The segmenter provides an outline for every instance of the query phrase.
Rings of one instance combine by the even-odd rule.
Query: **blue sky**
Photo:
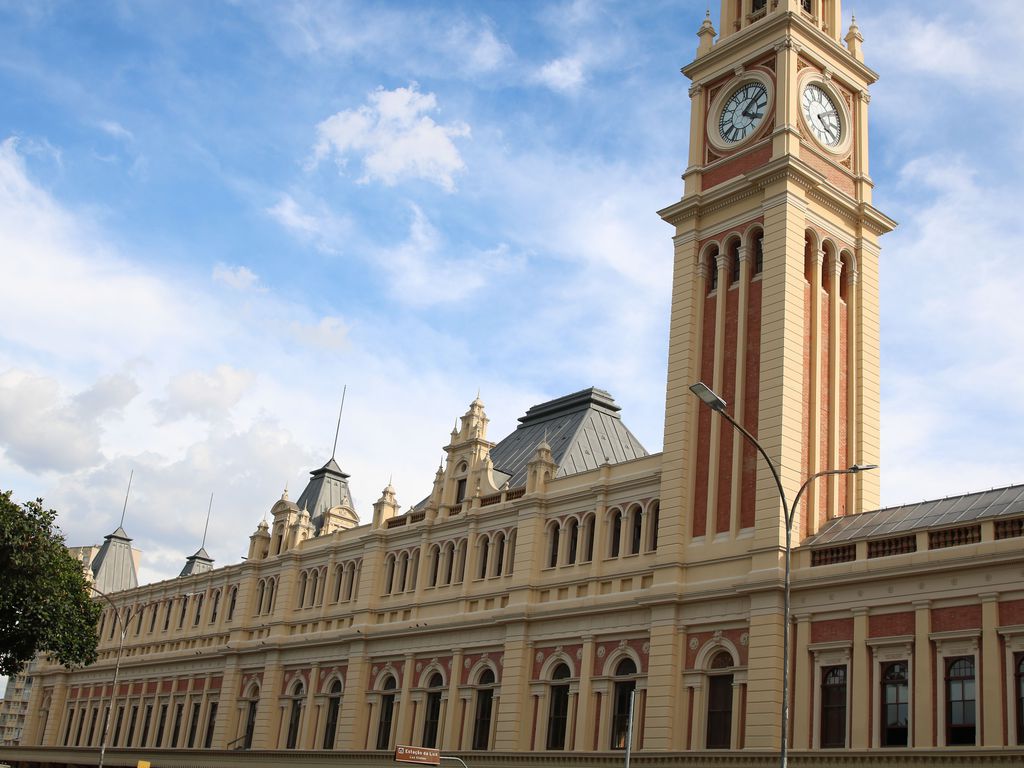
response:
[[[426,495],[451,426],[480,389],[497,440],[529,405],[591,385],[607,388],[623,407],[626,421],[651,451],[661,446],[672,232],[654,212],[679,198],[688,136],[687,82],[678,72],[694,55],[704,2],[578,2],[411,3],[0,2],[0,485],[58,508],[69,544],[97,543],[117,525],[130,470],[136,473],[125,526],[143,551],[143,581],[172,577],[200,543],[209,493],[215,494],[207,548],[220,565],[239,561],[251,532],[287,484],[293,498],[330,453],[342,385],[349,387],[338,453],[363,520],[391,476],[403,507]],[[870,104],[876,205],[902,225],[882,242],[883,501],[889,505],[1023,481],[1024,325],[1015,318],[1024,271],[1020,186],[1023,146],[1022,21],[1014,2],[861,2],[855,5],[867,62],[881,74]]]

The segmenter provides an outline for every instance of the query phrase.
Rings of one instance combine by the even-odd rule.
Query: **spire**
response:
[[[712,47],[716,33],[710,17],[710,10],[708,9],[705,17],[697,33],[699,40],[697,55],[699,57],[710,51]]]
[[[134,472],[134,471],[133,468],[130,472],[130,475],[126,492],[125,500],[123,506],[122,513],[118,528],[120,529],[124,527],[123,526],[130,490]]]
[[[201,546],[198,551],[186,559],[186,563],[179,574],[179,578],[205,572],[211,570],[214,562],[205,549],[205,545],[210,517],[212,510],[212,503],[214,494],[211,493]]]
[[[347,390],[347,384],[343,386],[343,390],[337,423],[336,432],[332,449],[331,459],[334,460],[336,455],[336,451],[340,430],[340,426],[344,405],[345,397]]]
[[[851,23],[845,39],[849,53],[859,61],[863,61],[863,53],[862,49],[863,37],[856,22],[855,16],[851,16]]]

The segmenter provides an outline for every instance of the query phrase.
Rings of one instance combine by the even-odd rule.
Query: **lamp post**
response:
[[[108,595],[90,584],[90,589],[105,600],[113,610],[114,616],[120,628],[120,634],[115,662],[110,703],[104,718],[99,757],[97,768],[103,768],[111,715],[113,711],[114,701],[117,694],[117,687],[120,663],[122,654],[123,646],[128,629],[128,623],[121,618],[119,608]]]
[[[726,411],[726,402],[704,383],[699,382],[690,386],[690,390],[706,405],[724,418],[756,448],[768,466],[776,485],[784,511],[786,536],[784,562],[783,647],[782,652],[783,670],[780,733],[780,768],[786,768],[788,756],[789,693],[789,646],[790,624],[792,531],[795,513],[802,495],[817,479],[825,476],[854,474],[879,468],[873,464],[854,464],[848,468],[824,470],[814,473],[804,481],[798,490],[791,508],[788,502],[776,465],[758,441]]]

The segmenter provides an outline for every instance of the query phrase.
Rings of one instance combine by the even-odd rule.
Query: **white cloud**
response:
[[[348,324],[339,317],[328,316],[321,318],[316,324],[292,323],[291,327],[294,337],[302,343],[323,349],[336,351],[344,349],[350,345],[349,334],[350,329]]]
[[[498,39],[490,25],[480,27],[466,22],[453,24],[448,33],[446,49],[462,51],[461,59],[465,62],[464,66],[469,72],[484,74],[497,70],[508,63],[513,57],[513,52],[508,44]]]
[[[376,180],[390,186],[406,179],[423,179],[437,184],[447,191],[453,191],[455,187],[453,176],[464,169],[465,164],[453,139],[469,137],[470,127],[461,121],[441,126],[426,114],[437,110],[437,100],[433,93],[422,94],[413,83],[409,88],[399,88],[389,91],[380,87],[368,96],[368,103],[354,110],[345,110],[332,115],[317,126],[318,139],[314,149],[314,166],[330,156],[343,169],[352,155],[358,157],[362,164],[361,184]]]
[[[573,91],[582,86],[585,80],[582,61],[576,57],[565,57],[548,62],[539,69],[535,76],[538,81],[550,88],[557,91]]]
[[[212,279],[235,290],[243,291],[259,289],[259,277],[245,266],[231,266],[218,262],[214,267],[212,273]]]
[[[348,218],[330,211],[321,203],[317,201],[315,211],[310,211],[297,201],[288,193],[282,195],[277,203],[265,210],[273,219],[303,240],[311,243],[320,250],[329,253],[339,253],[343,243],[350,234],[352,225]]]
[[[135,138],[134,134],[116,121],[110,120],[99,121],[99,126],[102,131],[112,137],[129,143],[133,142]]]
[[[189,416],[212,421],[224,420],[253,383],[255,377],[252,372],[233,368],[228,365],[219,365],[211,372],[192,371],[173,377],[168,384],[166,398],[154,402],[154,406],[164,421],[171,421]]]
[[[117,415],[140,392],[137,383],[125,374],[104,377],[69,401],[62,397],[58,382],[53,378],[20,370],[13,369],[0,374],[0,445],[8,459],[28,471],[71,471],[95,465],[103,459],[100,447],[103,418]]]

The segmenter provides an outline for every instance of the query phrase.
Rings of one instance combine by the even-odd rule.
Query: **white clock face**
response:
[[[812,83],[805,87],[802,94],[802,107],[804,116],[810,130],[817,140],[826,146],[833,147],[838,146],[842,138],[842,121],[836,105],[832,98],[819,86]]]
[[[753,133],[762,122],[766,113],[768,102],[767,88],[761,83],[756,81],[744,84],[733,93],[723,107],[719,121],[719,132],[723,140],[734,143],[742,141]]]

